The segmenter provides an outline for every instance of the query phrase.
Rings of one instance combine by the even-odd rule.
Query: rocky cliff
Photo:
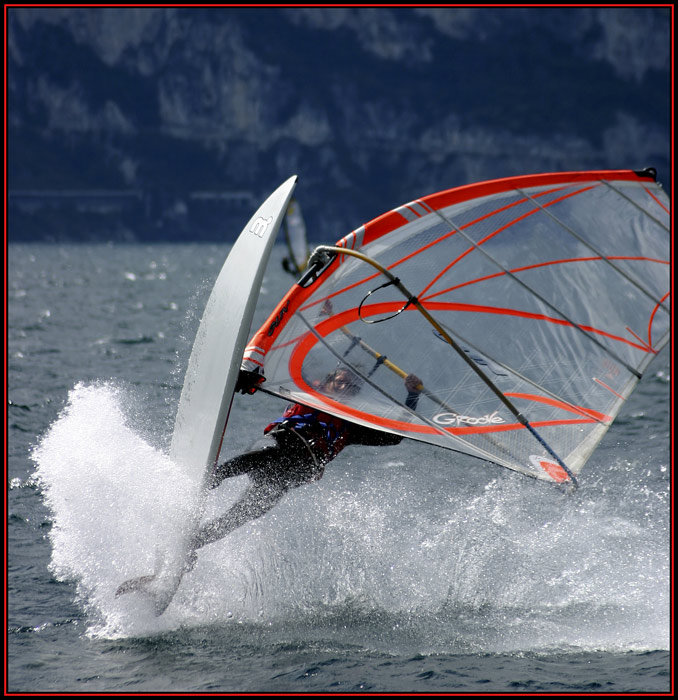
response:
[[[135,240],[232,239],[258,202],[292,173],[301,176],[297,191],[313,241],[334,241],[364,221],[417,196],[473,181],[531,172],[580,169],[656,167],[664,187],[670,186],[671,90],[671,16],[669,8],[169,8],[14,8],[8,9],[8,175],[10,195],[10,239],[110,238]]]

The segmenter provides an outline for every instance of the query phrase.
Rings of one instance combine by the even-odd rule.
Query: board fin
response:
[[[132,592],[147,592],[146,588],[156,577],[155,573],[130,579],[124,582],[116,589],[115,596],[117,598],[125,594]]]

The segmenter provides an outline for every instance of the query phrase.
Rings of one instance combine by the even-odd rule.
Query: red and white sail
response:
[[[651,170],[554,173],[508,178],[454,188],[414,200],[363,225],[336,243],[341,249],[357,251],[396,277],[438,325],[438,331],[411,301],[374,266],[344,252],[328,251],[311,259],[307,274],[295,284],[247,346],[243,367],[264,372],[266,390],[367,426],[472,455],[541,479],[572,482],[597,445],[650,362],[668,341],[670,330],[670,203]],[[362,390],[353,396],[333,397],[321,389],[324,378],[343,364],[362,378]],[[425,388],[414,411],[405,406],[404,374],[417,374]]]

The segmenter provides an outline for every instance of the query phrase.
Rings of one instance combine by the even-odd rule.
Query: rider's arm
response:
[[[234,392],[235,391],[244,394],[254,394],[259,385],[265,381],[265,377],[257,371],[252,371],[240,369]]]

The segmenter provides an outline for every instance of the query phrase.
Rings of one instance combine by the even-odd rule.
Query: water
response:
[[[670,619],[670,354],[665,350],[655,361],[581,475],[579,492],[568,496],[556,488],[454,453],[407,441],[393,448],[350,447],[328,466],[322,481],[294,490],[269,514],[203,550],[167,612],[157,619],[141,596],[112,596],[121,580],[153,570],[155,547],[184,519],[183,484],[165,455],[192,340],[209,290],[227,253],[228,246],[15,245],[9,246],[8,567],[8,691],[13,692],[385,692],[503,692],[662,693],[671,690]],[[283,406],[275,398],[236,396],[225,456],[246,448]],[[283,249],[274,249],[254,324],[260,323],[293,280],[280,268]],[[211,494],[207,515],[222,512],[245,485],[243,477]]]

